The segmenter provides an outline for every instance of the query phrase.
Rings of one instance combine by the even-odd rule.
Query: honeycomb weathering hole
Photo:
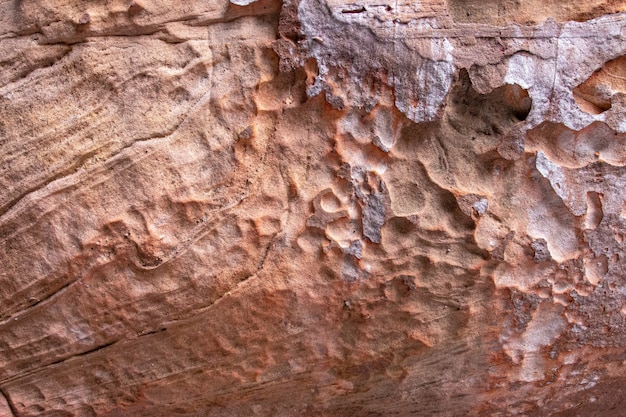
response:
[[[574,98],[581,110],[591,114],[599,114],[610,109],[612,106],[613,97],[617,94],[626,94],[626,55],[607,62],[604,66],[596,71],[585,81],[573,90]]]
[[[503,101],[511,110],[514,115],[520,120],[525,120],[531,110],[532,105],[532,101],[527,90],[516,84],[508,84],[503,87],[502,97],[503,95]]]

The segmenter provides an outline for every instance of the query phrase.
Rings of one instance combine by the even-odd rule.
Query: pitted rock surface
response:
[[[97,1],[0,0],[0,417],[65,416],[624,416],[626,361],[626,1],[323,0]]]

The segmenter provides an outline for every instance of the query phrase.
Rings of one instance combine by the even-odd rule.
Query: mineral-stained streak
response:
[[[626,168],[626,1],[452,0],[290,0],[134,1],[0,0],[0,417],[71,416],[623,416],[626,405]]]

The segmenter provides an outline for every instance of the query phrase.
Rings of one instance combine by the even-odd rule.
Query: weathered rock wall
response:
[[[352,1],[344,0],[84,1],[0,0],[0,417],[27,416],[621,416],[626,405],[626,294],[624,241],[626,233],[626,2],[603,0],[565,2],[438,0]]]

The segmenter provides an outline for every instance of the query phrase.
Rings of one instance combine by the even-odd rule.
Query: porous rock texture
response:
[[[0,416],[624,416],[626,383],[626,203],[626,1],[618,0],[284,0],[109,0],[0,0]]]

